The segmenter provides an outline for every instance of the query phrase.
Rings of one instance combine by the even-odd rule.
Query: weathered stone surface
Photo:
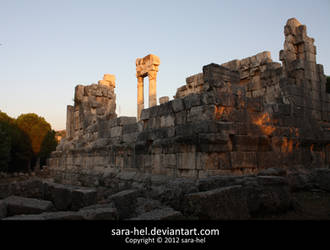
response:
[[[258,175],[263,176],[284,176],[286,175],[286,171],[284,169],[278,168],[266,168],[268,169],[261,170],[258,174]]]
[[[159,104],[163,104],[169,102],[169,97],[167,96],[163,96],[165,97],[160,97],[159,100]]]
[[[61,211],[59,212],[43,213],[38,216],[40,216],[45,220],[82,220],[83,218],[84,217],[77,212],[69,211]],[[33,221],[33,218],[32,219]]]
[[[200,219],[224,220],[237,219],[246,219],[250,218],[247,202],[245,195],[242,190],[242,186],[236,185],[237,186],[232,186],[215,189],[208,191],[196,193],[189,194],[185,196],[186,204],[186,213],[192,216],[196,216]]]
[[[86,220],[117,220],[118,218],[117,208],[107,207],[99,207],[101,208],[88,209],[84,209],[79,211],[79,215],[80,215]]]
[[[19,215],[7,217],[1,220],[18,221],[34,221],[45,220],[43,216],[40,214],[32,214],[28,215]]]
[[[119,219],[123,219],[131,217],[135,216],[134,215],[136,206],[137,198],[140,194],[140,191],[135,189],[131,189],[129,190],[125,190],[110,196],[108,200],[114,203],[115,207],[117,208]]]
[[[72,203],[72,190],[66,186],[61,184],[46,182],[44,183],[45,191],[45,199],[53,201],[54,205],[57,210],[68,210],[70,207]]]
[[[18,196],[10,196],[3,200],[3,201],[7,206],[7,212],[8,216],[14,215],[25,214],[36,214],[48,211],[50,211],[54,210],[54,206],[53,206],[52,202],[48,201],[22,197]]]
[[[152,54],[150,54],[142,58],[137,58],[136,61],[136,76],[138,80],[138,88],[137,93],[138,91],[137,102],[137,119],[140,120],[141,111],[143,110],[144,106],[144,87],[143,78],[147,76],[149,77],[149,107],[153,107],[153,106],[157,105],[156,86],[156,78],[158,70],[160,63],[160,58]]]
[[[299,191],[312,189],[312,184],[311,180],[310,175],[305,174],[297,172],[292,172],[294,173],[289,173],[287,177],[289,186],[291,191],[294,192]]]
[[[6,217],[7,215],[7,204],[3,201],[0,200],[0,219],[2,219]]]
[[[183,219],[183,214],[182,216],[181,212],[173,210],[173,209],[168,207],[166,208],[161,208],[152,210],[149,212],[144,213],[136,217],[129,220],[178,220]]]
[[[244,187],[248,204],[249,210],[251,215],[259,214],[280,213],[284,212],[292,208],[292,199],[289,188],[287,180],[283,177],[271,176],[258,176],[257,179],[257,185],[248,185]]]
[[[144,183],[131,179],[115,182],[100,177],[102,171],[111,168],[121,170],[128,169],[138,173],[147,173],[168,175],[172,177],[199,178],[217,175],[230,174],[240,175],[249,174],[257,174],[261,176],[286,176],[274,168],[286,169],[287,173],[295,169],[325,167],[329,165],[330,123],[330,95],[326,94],[326,77],[321,65],[316,64],[316,49],[313,39],[307,36],[306,26],[302,25],[295,19],[289,19],[284,29],[284,49],[279,53],[282,64],[272,61],[270,53],[265,51],[249,57],[228,62],[221,65],[213,63],[203,66],[203,72],[186,78],[186,85],[179,88],[173,100],[156,106],[156,77],[160,60],[151,55],[136,61],[138,86],[138,124],[134,118],[120,117],[116,119],[114,86],[107,86],[94,84],[87,86],[77,85],[75,95],[75,103],[71,119],[74,125],[74,134],[71,139],[64,139],[49,160],[50,170],[57,180],[66,183],[76,183],[93,186],[104,185],[111,187],[114,193],[132,186],[144,187]],[[144,110],[144,84],[143,80],[147,75],[150,81],[150,107]],[[272,186],[274,179],[252,179],[247,180],[257,186]],[[174,197],[181,197],[184,192],[180,187],[177,195],[168,190],[170,198],[163,199],[170,203],[176,203],[173,208],[181,207],[180,202],[174,202]],[[151,187],[151,195],[158,193],[162,200],[169,187]],[[300,177],[292,175],[290,187],[302,185]],[[215,181],[209,186],[222,187],[220,182]],[[64,195],[65,199],[70,205],[70,196]]]
[[[91,205],[96,203],[97,191],[93,188],[85,188],[48,182],[44,182],[45,192],[45,199],[53,201],[55,206],[58,210],[70,210],[68,209],[77,210],[86,206]]]
[[[330,169],[324,168],[321,168],[313,170],[310,176],[311,180],[312,183],[319,188],[326,191],[330,191]]]
[[[73,210],[77,210],[83,207],[94,204],[96,203],[97,193],[95,189],[90,189],[82,188],[72,190],[72,200],[71,209]]]

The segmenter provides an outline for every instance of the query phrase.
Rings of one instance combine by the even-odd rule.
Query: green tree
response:
[[[33,151],[36,156],[40,153],[41,145],[45,137],[50,130],[51,132],[51,126],[44,118],[37,115],[38,114],[31,113],[27,113],[29,114],[23,114],[18,117],[16,121],[18,127],[28,135],[31,141]]]
[[[11,144],[11,139],[6,122],[0,121],[0,171],[2,171],[7,172],[8,170],[10,160]]]
[[[50,156],[51,152],[55,150],[58,143],[55,137],[56,133],[54,130],[50,130],[52,131],[48,131],[41,145],[41,149],[39,154],[40,160],[40,165],[42,166],[46,164],[46,161],[49,156]]]
[[[329,93],[330,93],[330,76],[327,76],[326,88],[326,92]]]
[[[0,154],[2,170],[6,170],[9,172],[21,171],[25,171],[29,170],[30,161],[33,156],[31,142],[29,138],[17,125],[14,119],[8,116],[7,114],[0,111],[0,121],[1,127],[0,132]]]

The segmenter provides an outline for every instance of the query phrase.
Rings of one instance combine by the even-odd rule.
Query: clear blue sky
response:
[[[0,104],[0,110],[15,118],[22,113],[34,112],[48,120],[54,129],[65,129],[66,105],[73,104],[74,87],[78,84],[86,84],[96,83],[107,73],[116,74],[117,109],[120,105],[120,115],[136,116],[136,95],[135,59],[151,53],[158,55],[161,61],[158,77],[157,95],[173,97],[178,87],[184,84],[186,77],[201,72],[204,65],[214,62],[220,64],[230,60],[244,58],[265,50],[270,51],[274,61],[279,61],[279,52],[282,48],[284,40],[283,28],[288,18],[294,17],[307,26],[308,35],[314,38],[317,49],[317,62],[324,65],[326,75],[330,73],[330,0],[294,0],[258,1],[254,0],[234,1],[206,0],[149,0],[124,0],[118,1],[98,0],[0,0]]]

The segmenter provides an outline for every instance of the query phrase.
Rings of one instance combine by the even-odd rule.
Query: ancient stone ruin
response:
[[[158,70],[159,58],[151,54],[136,61],[138,84],[138,123],[135,117],[116,117],[115,108],[114,79],[110,79],[110,84],[106,84],[107,76],[97,85],[84,86],[78,85],[75,90],[75,105],[68,107],[67,129],[68,135],[53,153],[49,163],[52,170],[77,179],[85,171],[111,169],[134,171],[144,173],[163,174],[168,176],[198,178],[215,175],[255,173],[265,168],[276,167],[287,169],[295,169],[326,166],[329,162],[329,96],[325,90],[326,80],[322,66],[316,63],[314,39],[307,36],[306,26],[301,24],[295,19],[289,19],[284,29],[285,38],[284,49],[279,52],[282,64],[272,61],[269,52],[263,52],[251,57],[231,61],[220,65],[212,63],[203,67],[203,72],[187,78],[187,84],[179,88],[172,101],[162,100],[162,104],[156,106],[156,82],[155,77]],[[143,110],[143,77],[150,76],[150,107]]]
[[[144,77],[148,76],[149,80],[149,108],[154,106],[157,105],[156,83],[156,79],[159,65],[160,65],[160,58],[152,54],[150,54],[143,58],[137,58],[136,61],[136,76],[138,81],[137,90],[138,95],[137,96],[137,117],[139,121],[140,119],[141,112],[144,108]]]
[[[138,84],[138,117],[117,117],[115,110],[115,76],[107,75],[97,84],[75,86],[74,105],[67,108],[67,134],[49,160],[47,168],[55,183],[37,181],[34,188],[25,189],[14,186],[7,190],[0,190],[0,197],[5,199],[0,204],[10,212],[24,190],[37,190],[35,194],[27,194],[26,197],[48,200],[52,203],[23,200],[28,204],[33,204],[43,213],[36,219],[59,218],[68,218],[147,219],[178,219],[182,218],[213,219],[250,219],[262,213],[276,213],[295,208],[292,192],[317,189],[330,192],[330,164],[330,95],[325,91],[326,81],[322,65],[316,63],[316,49],[313,38],[307,36],[306,27],[293,18],[288,20],[284,28],[284,49],[280,51],[280,63],[271,61],[270,52],[263,52],[251,57],[219,64],[210,64],[203,67],[202,72],[187,78],[186,84],[178,89],[172,101],[165,97],[160,99],[160,105],[156,105],[156,76],[160,62],[158,57],[150,55],[136,61]],[[143,81],[144,76],[149,76],[149,108],[144,108]],[[54,207],[59,211],[70,210],[69,214],[53,214]],[[79,189],[83,185],[90,189]],[[57,197],[65,197],[64,201]]]

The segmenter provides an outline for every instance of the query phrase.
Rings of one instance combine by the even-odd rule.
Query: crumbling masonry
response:
[[[240,60],[234,60],[220,65],[212,63],[203,67],[203,72],[186,79],[187,84],[179,88],[173,100],[156,105],[156,96],[152,96],[151,107],[143,109],[143,98],[138,100],[138,123],[135,117],[116,117],[115,110],[114,78],[105,76],[104,81],[87,86],[78,85],[75,90],[74,106],[68,106],[67,115],[67,138],[63,139],[47,163],[52,173],[61,182],[91,185],[101,175],[106,171],[110,173],[122,171],[148,174],[159,174],[176,177],[200,178],[214,175],[255,173],[265,168],[278,167],[288,170],[329,166],[330,159],[330,96],[325,92],[326,80],[322,65],[316,63],[316,49],[313,38],[307,36],[306,27],[293,18],[288,20],[284,28],[285,39],[284,49],[279,52],[282,64],[272,61],[269,52],[263,52],[251,57]],[[143,84],[143,78],[148,72],[137,74],[139,89]]]

